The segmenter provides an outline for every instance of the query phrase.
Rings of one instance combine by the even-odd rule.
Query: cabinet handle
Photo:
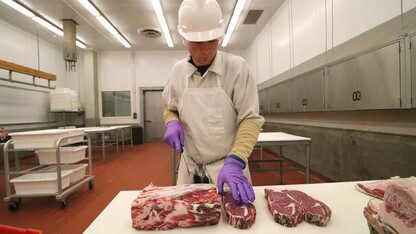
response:
[[[355,101],[356,101],[356,92],[353,92],[352,95],[352,100]]]
[[[302,105],[305,106],[307,105],[307,99],[303,99],[302,101]]]
[[[276,108],[280,108],[280,103],[276,103]]]
[[[360,91],[355,92],[357,93],[357,98],[355,99],[360,100],[361,100],[361,95]]]

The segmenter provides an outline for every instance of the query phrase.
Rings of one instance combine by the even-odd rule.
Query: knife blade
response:
[[[183,157],[184,162],[189,176],[191,175],[191,173],[186,161],[185,157]],[[182,148],[180,154],[179,152],[179,156],[181,159],[183,150]]]

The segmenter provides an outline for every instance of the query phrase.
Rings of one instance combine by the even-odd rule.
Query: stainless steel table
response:
[[[181,233],[216,233],[221,234],[225,233],[230,234],[246,233],[271,234],[302,234],[306,233],[311,234],[331,234],[335,233],[340,234],[368,234],[369,230],[363,212],[364,208],[371,197],[357,191],[353,186],[358,182],[343,182],[341,183],[325,183],[315,184],[287,185],[267,186],[267,188],[300,190],[321,201],[328,205],[332,211],[332,216],[327,226],[323,227],[315,226],[303,221],[295,227],[291,228],[283,226],[275,222],[267,207],[267,202],[264,196],[264,186],[255,186],[254,188],[256,199],[254,203],[257,212],[255,224],[249,230],[239,230],[227,224],[224,212],[218,225],[211,226],[188,228],[178,228],[163,232],[172,234]],[[90,225],[84,232],[84,234],[94,234],[121,233],[126,234],[149,233],[149,231],[140,231],[132,228],[131,213],[131,204],[135,198],[139,195],[140,191],[121,191],[117,195]]]
[[[86,127],[84,128],[78,128],[84,130],[84,132],[91,136],[91,134],[100,134],[101,136],[101,144],[103,160],[103,163],[106,163],[106,159],[105,148],[112,145],[117,145],[117,155],[119,155],[119,149],[118,128],[116,127]],[[114,131],[116,134],[116,139],[114,142],[106,140],[105,138],[105,134],[110,132]]]
[[[306,183],[310,183],[310,150],[311,138],[303,137],[289,134],[282,132],[263,132],[259,134],[259,136],[256,145],[261,147],[266,146],[279,146],[279,156],[282,157],[282,146],[287,145],[306,145],[306,151],[305,160],[306,158],[305,167],[305,171]],[[281,158],[277,160],[264,160],[263,157],[262,151],[260,155],[261,159],[259,160],[250,160],[250,162],[261,162],[261,167],[258,171],[279,171],[280,173],[279,180],[279,184],[282,184],[282,176],[283,176],[282,172],[285,171],[303,170],[296,168],[282,168],[282,163],[283,159]],[[263,168],[263,162],[276,162],[278,161],[280,164],[280,168],[267,169]],[[257,171],[256,169],[249,169],[252,171]]]
[[[266,146],[280,146],[280,155],[282,155],[282,145],[306,145],[306,166],[305,164],[306,183],[310,183],[310,148],[311,138],[302,137],[281,132],[260,132],[256,145],[261,147]],[[280,171],[279,184],[282,184],[282,172],[285,171],[302,170],[295,168],[282,168],[282,160],[264,160],[261,152],[261,160],[250,160],[250,162],[254,162],[258,161],[261,162],[261,170],[264,171],[272,170],[275,171]],[[176,152],[173,148],[171,151],[172,171],[172,185],[176,185],[176,176],[177,172],[176,157]],[[280,168],[268,169],[263,169],[263,162],[274,162],[279,161],[280,163]],[[255,169],[251,171],[256,171]]]

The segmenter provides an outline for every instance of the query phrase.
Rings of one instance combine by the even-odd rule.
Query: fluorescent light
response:
[[[76,43],[77,46],[83,49],[87,48],[86,47],[86,45],[81,42],[77,40]]]
[[[244,7],[246,0],[238,0],[238,1],[234,10],[234,12],[227,29],[226,34],[223,41],[222,42],[222,47],[226,47],[237,24],[239,16],[241,13]]]
[[[60,29],[59,29],[46,21],[39,17],[33,17],[35,18],[31,18],[43,26],[57,34],[57,35],[62,36],[63,36],[63,31]]]
[[[5,3],[11,7],[15,9],[25,15],[31,18],[35,16],[33,13],[24,7],[11,0],[1,0]]]
[[[160,2],[159,0],[151,0],[153,7],[158,19],[159,23],[161,27],[166,41],[169,47],[174,47],[174,46],[170,33],[169,29],[166,22],[165,18],[163,14],[163,11],[161,7]]]
[[[130,48],[131,46],[124,38],[124,37],[119,34],[116,34],[115,36],[126,48]]]
[[[87,0],[77,0],[94,16],[99,16],[100,14],[96,8]]]
[[[99,22],[111,33],[114,35],[118,34],[117,30],[102,16],[101,15],[96,17]]]
[[[234,13],[232,14],[239,16],[241,13],[244,7],[246,0],[238,0],[238,1],[234,10]]]

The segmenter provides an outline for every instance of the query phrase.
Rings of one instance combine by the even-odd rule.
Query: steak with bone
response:
[[[304,215],[304,220],[311,224],[319,226],[326,226],[329,221],[331,217],[332,211],[327,205],[320,201],[315,199],[308,195],[300,191],[296,190],[283,190],[281,191],[287,194],[294,199],[303,207]]]
[[[401,184],[393,183],[387,187],[384,196],[384,201],[382,202],[372,199],[368,202],[367,207],[364,208],[364,216],[366,217],[371,233],[389,233],[412,234],[416,233],[416,187],[408,187]]]
[[[142,190],[138,197],[132,202],[131,209],[132,227],[141,230],[167,230],[179,227],[192,227],[214,225],[218,224],[221,214],[221,207],[220,198],[214,185],[206,184],[189,184],[174,186],[158,187],[151,184]]]
[[[304,213],[303,208],[297,201],[285,193],[265,188],[265,196],[267,200],[269,210],[274,218],[275,222],[287,227],[294,227],[302,221]]]
[[[251,227],[255,223],[256,213],[256,209],[254,205],[250,203],[248,204],[239,203],[239,204],[235,203],[233,198],[231,192],[226,192],[222,197],[222,201],[224,208],[225,214],[227,219],[227,223],[236,228],[241,229],[247,229]]]

